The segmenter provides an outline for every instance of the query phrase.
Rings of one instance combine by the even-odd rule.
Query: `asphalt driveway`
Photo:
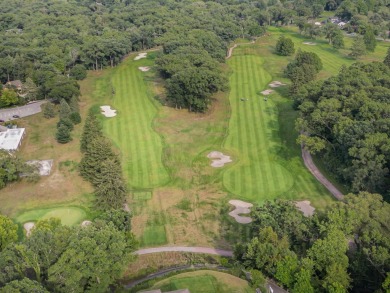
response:
[[[0,109],[0,120],[8,121],[17,119],[19,118],[14,118],[11,116],[16,115],[20,116],[20,118],[36,114],[40,112],[41,112],[41,105],[47,102],[46,100],[42,100],[44,101],[39,101],[28,104],[23,106],[11,108],[4,109]]]

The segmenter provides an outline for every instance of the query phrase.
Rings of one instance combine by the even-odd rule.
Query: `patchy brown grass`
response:
[[[18,120],[19,127],[26,127],[26,135],[23,140],[22,145],[17,155],[26,160],[35,160],[54,159],[52,170],[50,175],[46,177],[41,177],[37,183],[30,183],[23,180],[10,184],[5,188],[0,191],[0,212],[14,218],[23,211],[35,208],[50,207],[69,204],[89,207],[93,199],[91,185],[80,177],[76,166],[81,159],[81,154],[79,148],[79,142],[83,126],[83,123],[76,125],[72,133],[73,140],[66,144],[59,144],[55,139],[56,125],[58,121],[58,116],[51,119],[44,118],[42,113],[41,113]],[[80,110],[83,120],[91,104],[91,94],[96,77],[99,77],[103,72],[94,72],[89,74],[89,78],[81,82],[82,95],[80,98]]]

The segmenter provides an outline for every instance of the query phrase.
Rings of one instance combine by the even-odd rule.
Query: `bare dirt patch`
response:
[[[242,214],[248,214],[251,212],[250,209],[253,205],[253,204],[239,200],[231,200],[230,199],[229,204],[235,206],[235,209],[228,214],[233,217],[239,223],[243,224],[247,224],[252,222],[252,218],[247,216],[239,216]]]
[[[286,85],[286,84],[283,83],[279,81],[273,81],[268,85],[272,88],[275,88]]]
[[[135,60],[139,60],[143,58],[146,58],[147,57],[147,53],[145,51],[144,53],[140,53],[133,59]]]
[[[146,72],[150,70],[150,67],[146,66],[147,67],[138,67],[139,70],[143,72]]]
[[[105,105],[100,107],[102,111],[101,113],[106,117],[113,117],[117,115],[116,110],[112,109],[111,106]]]
[[[313,215],[315,210],[316,209],[312,206],[310,201],[304,200],[306,201],[299,201],[295,202],[295,206],[304,214],[304,216],[308,217]]]
[[[261,92],[263,95],[269,95],[275,91],[273,90],[268,89]]]
[[[34,228],[35,224],[34,222],[26,222],[23,226],[26,232],[26,236],[29,236],[31,234],[31,230]]]
[[[303,42],[303,44],[308,45],[314,46],[318,44],[311,42]]]
[[[232,162],[230,156],[225,155],[221,152],[216,151],[212,151],[206,156],[211,159],[212,159],[211,167],[218,168],[224,167],[225,164],[228,163]]]

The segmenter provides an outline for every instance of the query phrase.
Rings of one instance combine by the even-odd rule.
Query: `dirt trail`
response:
[[[302,156],[305,165],[311,173],[315,176],[317,180],[325,186],[332,194],[336,199],[341,200],[344,198],[344,195],[326,178],[319,170],[315,165],[312,159],[312,157],[308,150],[306,150],[303,146],[301,147],[302,151]]]
[[[234,49],[239,45],[243,45],[254,44],[255,42],[256,41],[252,41],[249,43],[243,43],[235,44],[231,47],[228,49],[228,53],[226,57],[226,59],[229,59],[232,55]]]

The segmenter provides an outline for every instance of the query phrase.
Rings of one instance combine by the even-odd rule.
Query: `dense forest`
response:
[[[359,33],[363,35],[367,33],[388,38],[390,12],[386,1],[339,0],[249,1],[206,1],[202,2],[190,1],[94,1],[90,0],[56,1],[20,1],[4,0],[0,9],[0,78],[2,83],[12,80],[21,80],[25,84],[19,93],[22,98],[18,99],[16,95],[6,91],[0,97],[0,107],[8,106],[36,99],[53,98],[58,102],[63,98],[68,101],[74,95],[78,95],[78,89],[72,80],[85,78],[85,69],[99,70],[107,66],[115,66],[130,52],[164,45],[164,53],[172,56],[163,56],[160,63],[163,76],[167,79],[168,100],[175,107],[186,107],[193,111],[205,111],[210,103],[210,96],[216,91],[226,89],[225,78],[213,62],[224,62],[224,50],[230,42],[238,37],[251,37],[260,36],[268,25],[297,25],[302,33],[312,37],[324,35],[333,43],[339,44],[340,40],[339,28],[330,24],[321,29],[309,20],[318,16],[325,10],[334,11],[335,15],[347,23],[343,30]],[[204,50],[196,52],[200,64],[193,64],[184,71],[180,70],[188,64],[188,58],[180,59],[176,63],[177,67],[168,69],[162,65],[176,54],[193,54],[194,47]],[[183,75],[189,75],[196,81],[199,75],[207,75],[208,84],[197,83],[196,91],[191,92]],[[189,96],[183,100],[183,92]]]

